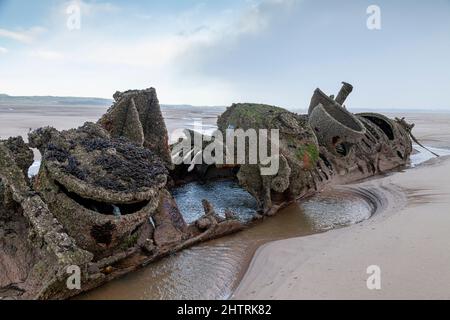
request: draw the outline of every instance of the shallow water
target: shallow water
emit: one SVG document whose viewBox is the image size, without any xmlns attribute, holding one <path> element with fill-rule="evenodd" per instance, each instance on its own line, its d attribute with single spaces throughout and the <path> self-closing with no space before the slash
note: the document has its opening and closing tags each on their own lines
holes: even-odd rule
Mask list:
<svg viewBox="0 0 450 320">
<path fill-rule="evenodd" d="M 174 190 L 172 193 L 184 218 L 187 223 L 191 223 L 199 219 L 204 211 L 201 200 L 206 199 L 214 206 L 216 213 L 223 217 L 225 216 L 225 210 L 231 210 L 241 221 L 246 222 L 251 220 L 257 208 L 257 202 L 250 194 L 245 191 L 234 181 L 222 181 L 220 182 L 209 182 L 204 184 L 190 183 Z"/>
<path fill-rule="evenodd" d="M 225 299 L 230 296 L 255 249 L 263 243 L 279 239 L 308 235 L 359 222 L 369 218 L 376 208 L 373 203 L 357 193 L 347 190 L 335 190 L 310 198 L 301 204 L 296 203 L 282 210 L 275 216 L 267 219 L 242 232 L 199 245 L 163 259 L 143 269 L 116 280 L 80 297 L 84 299 Z M 227 207 L 240 203 L 245 203 L 250 206 L 237 214 L 246 217 L 253 204 L 247 201 L 249 195 L 231 182 L 219 182 L 217 187 L 206 187 L 193 183 L 177 194 L 177 200 L 184 215 L 191 220 L 199 216 L 202 211 L 198 211 L 196 205 L 185 205 L 184 200 L 188 203 L 200 203 L 203 198 L 214 199 L 218 188 L 225 194 L 232 193 L 231 202 L 227 203 Z M 219 211 L 225 210 L 212 200 Z"/>
<path fill-rule="evenodd" d="M 427 161 L 436 157 L 436 156 L 424 148 L 418 145 L 413 145 L 413 148 L 418 151 L 417 152 L 411 155 L 411 167 L 415 167 Z M 431 147 L 427 147 L 428 149 L 437 154 L 440 156 L 450 156 L 450 150 L 447 149 Z"/>
</svg>

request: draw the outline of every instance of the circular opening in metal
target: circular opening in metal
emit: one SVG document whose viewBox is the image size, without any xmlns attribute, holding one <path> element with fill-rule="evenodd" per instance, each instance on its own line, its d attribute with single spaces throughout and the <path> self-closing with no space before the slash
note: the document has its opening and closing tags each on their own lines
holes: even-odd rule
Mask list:
<svg viewBox="0 0 450 320">
<path fill-rule="evenodd" d="M 363 128 L 355 119 L 349 112 L 342 108 L 334 105 L 333 106 L 329 105 L 330 106 L 324 106 L 324 108 L 328 114 L 341 124 L 355 131 L 362 132 Z"/>
</svg>

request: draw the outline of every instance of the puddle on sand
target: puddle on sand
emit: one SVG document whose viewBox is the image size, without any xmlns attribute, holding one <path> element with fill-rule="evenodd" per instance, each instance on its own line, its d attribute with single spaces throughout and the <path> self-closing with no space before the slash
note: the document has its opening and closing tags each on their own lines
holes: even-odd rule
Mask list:
<svg viewBox="0 0 450 320">
<path fill-rule="evenodd" d="M 348 190 L 326 192 L 305 201 L 301 204 L 296 203 L 280 211 L 277 215 L 236 234 L 208 242 L 182 251 L 114 281 L 79 297 L 83 299 L 224 299 L 229 297 L 247 266 L 256 248 L 265 242 L 299 236 L 304 236 L 359 222 L 370 217 L 375 210 L 375 206 L 363 196 Z M 254 202 L 248 200 L 249 195 L 233 182 L 220 182 L 215 185 L 201 185 L 193 183 L 178 190 L 175 194 L 183 215 L 191 222 L 201 214 L 201 199 L 209 198 L 219 212 L 238 206 L 243 206 L 237 213 L 241 219 L 247 219 L 249 210 L 253 210 Z M 223 203 L 218 194 L 224 195 L 228 200 Z"/>
<path fill-rule="evenodd" d="M 431 159 L 435 158 L 435 155 L 434 155 L 429 151 L 422 147 L 418 145 L 413 145 L 413 147 L 417 152 L 413 153 L 411 156 L 411 167 L 415 167 Z M 441 148 L 427 147 L 427 148 L 440 156 L 450 156 L 450 150 Z"/>
</svg>

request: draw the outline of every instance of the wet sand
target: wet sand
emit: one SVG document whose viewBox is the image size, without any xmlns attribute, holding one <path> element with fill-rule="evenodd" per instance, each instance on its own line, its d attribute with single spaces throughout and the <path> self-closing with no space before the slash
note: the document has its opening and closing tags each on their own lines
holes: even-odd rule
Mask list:
<svg viewBox="0 0 450 320">
<path fill-rule="evenodd" d="M 156 262 L 143 269 L 134 272 L 78 297 L 77 299 L 222 299 L 228 299 L 244 274 L 256 249 L 267 242 L 292 237 L 305 236 L 326 231 L 330 229 L 361 221 L 370 217 L 376 206 L 354 189 L 344 189 L 339 191 L 328 192 L 313 198 L 302 204 L 294 204 L 282 210 L 275 216 L 255 225 L 248 229 L 230 236 L 207 242 L 180 252 Z M 203 196 L 199 195 L 194 198 L 200 203 Z M 325 210 L 329 215 L 320 214 Z M 201 215 L 201 211 L 196 211 L 197 216 Z M 183 200 L 178 198 L 178 202 Z"/>
<path fill-rule="evenodd" d="M 245 276 L 232 297 L 236 299 L 450 299 L 450 157 L 442 157 L 433 159 L 415 168 L 365 182 L 359 186 L 397 189 L 399 193 L 386 201 L 384 210 L 370 219 L 356 225 L 311 236 L 284 240 L 266 244 L 258 249 Z M 416 123 L 415 135 L 427 145 L 445 147 L 450 146 L 450 126 L 449 115 L 426 114 L 410 116 Z M 368 290 L 366 282 L 368 277 L 367 266 L 376 265 L 381 268 L 381 290 Z"/>
<path fill-rule="evenodd" d="M 410 112 L 403 114 L 400 112 L 387 114 L 390 117 L 406 117 L 406 120 L 410 123 L 415 123 L 415 126 L 412 133 L 425 145 L 434 147 L 450 149 L 450 113 L 410 113 Z"/>
<path fill-rule="evenodd" d="M 49 106 L 29 105 L 0 105 L 0 139 L 6 139 L 10 137 L 21 136 L 27 141 L 28 132 L 43 127 L 50 126 L 60 130 L 66 130 L 81 126 L 86 122 L 97 122 L 100 117 L 107 111 L 110 105 L 53 105 Z M 201 122 L 206 134 L 215 126 L 217 116 L 223 112 L 225 108 L 219 107 L 211 107 L 207 110 L 201 107 L 179 106 L 162 106 L 162 111 L 169 133 L 175 132 L 174 130 L 183 128 L 194 129 L 195 124 Z M 35 156 L 35 160 L 40 160 L 40 155 L 38 151 L 34 150 Z M 174 141 L 180 136 L 175 134 L 169 137 Z"/>
<path fill-rule="evenodd" d="M 91 106 L 87 105 L 75 106 L 77 105 L 43 106 L 18 106 L 0 105 L 0 139 L 4 139 L 13 136 L 22 136 L 26 139 L 28 132 L 41 127 L 50 126 L 54 127 L 59 130 L 65 130 L 78 127 L 82 125 L 86 122 L 97 122 L 100 117 L 105 113 L 110 106 L 108 105 L 103 106 L 95 105 Z M 226 108 L 218 107 L 210 107 L 207 109 L 201 107 L 179 106 L 162 106 L 162 112 L 167 124 L 168 131 L 171 132 L 176 129 L 185 128 L 194 129 L 195 122 L 202 123 L 206 131 L 215 127 L 217 116 L 223 112 Z"/>
</svg>

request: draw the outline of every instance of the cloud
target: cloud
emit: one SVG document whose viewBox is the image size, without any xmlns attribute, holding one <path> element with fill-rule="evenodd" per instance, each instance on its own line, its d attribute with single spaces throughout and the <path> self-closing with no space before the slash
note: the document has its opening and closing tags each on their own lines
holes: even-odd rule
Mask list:
<svg viewBox="0 0 450 320">
<path fill-rule="evenodd" d="M 8 38 L 10 39 L 24 43 L 30 43 L 32 40 L 30 36 L 24 33 L 11 31 L 9 30 L 4 29 L 0 29 L 0 37 Z"/>
<path fill-rule="evenodd" d="M 5 29 L 0 29 L 0 37 L 6 38 L 17 41 L 23 43 L 28 44 L 33 43 L 37 36 L 38 36 L 46 31 L 46 29 L 42 27 L 37 26 L 24 31 L 13 31 Z"/>
<path fill-rule="evenodd" d="M 61 53 L 56 51 L 50 50 L 35 50 L 30 53 L 30 55 L 33 57 L 42 59 L 47 60 L 60 60 L 64 58 L 64 55 Z"/>
<path fill-rule="evenodd" d="M 184 36 L 193 48 L 199 45 L 218 46 L 226 46 L 243 37 L 260 34 L 270 28 L 272 22 L 279 17 L 280 10 L 286 12 L 294 5 L 300 2 L 300 0 L 263 0 L 261 1 L 249 1 L 250 5 L 238 10 L 228 10 L 217 15 L 213 15 L 208 18 L 199 25 L 195 26 L 192 32 L 185 32 Z"/>
<path fill-rule="evenodd" d="M 92 15 L 100 13 L 107 13 L 118 12 L 120 9 L 120 7 L 116 5 L 109 3 L 97 3 L 93 2 L 89 3 L 83 2 L 81 8 L 83 13 L 88 15 Z"/>
<path fill-rule="evenodd" d="M 8 53 L 8 50 L 6 48 L 2 47 L 0 47 L 0 54 L 4 54 Z"/>
<path fill-rule="evenodd" d="M 82 16 L 92 16 L 103 13 L 110 13 L 117 12 L 121 9 L 117 5 L 107 2 L 88 2 L 80 0 L 70 1 L 66 2 L 63 6 L 63 11 L 66 12 L 67 7 L 74 5 L 79 5 Z"/>
<path fill-rule="evenodd" d="M 301 2 L 301 0 L 264 0 L 262 1 L 253 3 L 249 8 L 240 15 L 238 22 L 235 26 L 239 34 L 251 34 L 260 32 L 268 28 L 274 18 L 278 15 L 279 11 L 289 12 L 295 5 Z"/>
<path fill-rule="evenodd" d="M 82 22 L 81 29 L 69 32 L 66 27 L 67 5 L 74 5 L 77 1 L 61 3 L 51 8 L 50 15 L 46 22 L 50 31 L 31 46 L 24 49 L 23 53 L 29 58 L 29 65 L 35 68 L 34 74 L 39 74 L 48 68 L 54 73 L 53 79 L 64 77 L 64 73 L 73 75 L 73 83 L 78 83 L 78 86 L 65 87 L 64 82 L 52 81 L 51 87 L 62 94 L 97 95 L 109 96 L 109 92 L 119 88 L 155 86 L 165 99 L 173 103 L 186 101 L 199 104 L 210 104 L 221 103 L 236 95 L 234 91 L 238 91 L 235 82 L 210 72 L 204 72 L 205 57 L 216 56 L 216 52 L 227 52 L 223 49 L 236 48 L 249 37 L 261 34 L 271 28 L 272 23 L 281 19 L 280 11 L 288 9 L 295 0 L 260 0 L 245 2 L 219 10 L 213 10 L 207 5 L 198 5 L 182 11 L 160 12 L 126 7 L 122 10 L 108 3 L 82 1 L 78 2 L 81 8 Z M 24 37 L 22 42 L 32 42 L 34 38 L 29 31 L 21 32 Z M 54 68 L 54 62 L 70 62 Z M 88 81 L 97 82 L 99 78 L 102 85 L 90 85 Z M 36 83 L 30 81 L 31 90 L 37 90 Z M 151 16 L 143 16 L 139 19 L 137 15 L 151 12 Z M 48 90 L 49 85 L 42 86 L 42 91 Z M 151 17 L 151 23 L 145 21 Z"/>
<path fill-rule="evenodd" d="M 194 63 L 192 56 L 196 56 L 203 50 L 214 48 L 229 47 L 236 45 L 241 37 L 257 34 L 268 29 L 276 14 L 271 11 L 283 8 L 287 8 L 299 0 L 271 0 L 249 1 L 243 6 L 237 8 L 220 11 L 210 11 L 206 5 L 197 5 L 189 9 L 169 15 L 152 15 L 154 20 L 151 26 L 139 24 L 142 29 L 140 33 L 132 32 L 127 36 L 112 34 L 109 29 L 113 30 L 122 25 L 120 17 L 123 13 L 117 5 L 108 2 L 86 1 L 79 0 L 62 3 L 55 7 L 53 13 L 54 30 L 50 37 L 39 42 L 39 46 L 30 51 L 32 57 L 49 60 L 60 60 L 64 58 L 68 58 L 79 63 L 91 63 L 107 65 L 143 67 L 148 69 L 161 70 L 165 68 L 172 70 Z M 64 28 L 65 24 L 67 5 L 80 5 L 82 21 L 81 30 L 70 33 Z M 14 32 L 0 29 L 0 34 L 24 43 L 32 43 L 45 29 L 36 27 L 22 32 Z M 40 49 L 45 47 L 53 50 Z M 102 28 L 103 24 L 107 29 Z"/>
<path fill-rule="evenodd" d="M 89 55 L 77 54 L 83 56 L 87 59 L 97 63 L 109 63 L 158 68 L 162 68 L 174 63 L 183 63 L 189 53 L 204 49 L 215 47 L 230 46 L 237 42 L 241 37 L 258 34 L 269 28 L 272 21 L 277 14 L 273 11 L 288 9 L 300 0 L 264 0 L 249 5 L 236 11 L 228 10 L 222 12 L 205 14 L 198 5 L 192 9 L 165 20 L 166 25 L 176 26 L 176 28 L 159 34 L 133 37 L 119 41 L 113 38 L 109 40 L 102 39 L 102 45 L 91 48 Z M 97 3 L 97 10 L 110 8 L 105 4 L 101 5 Z"/>
</svg>

